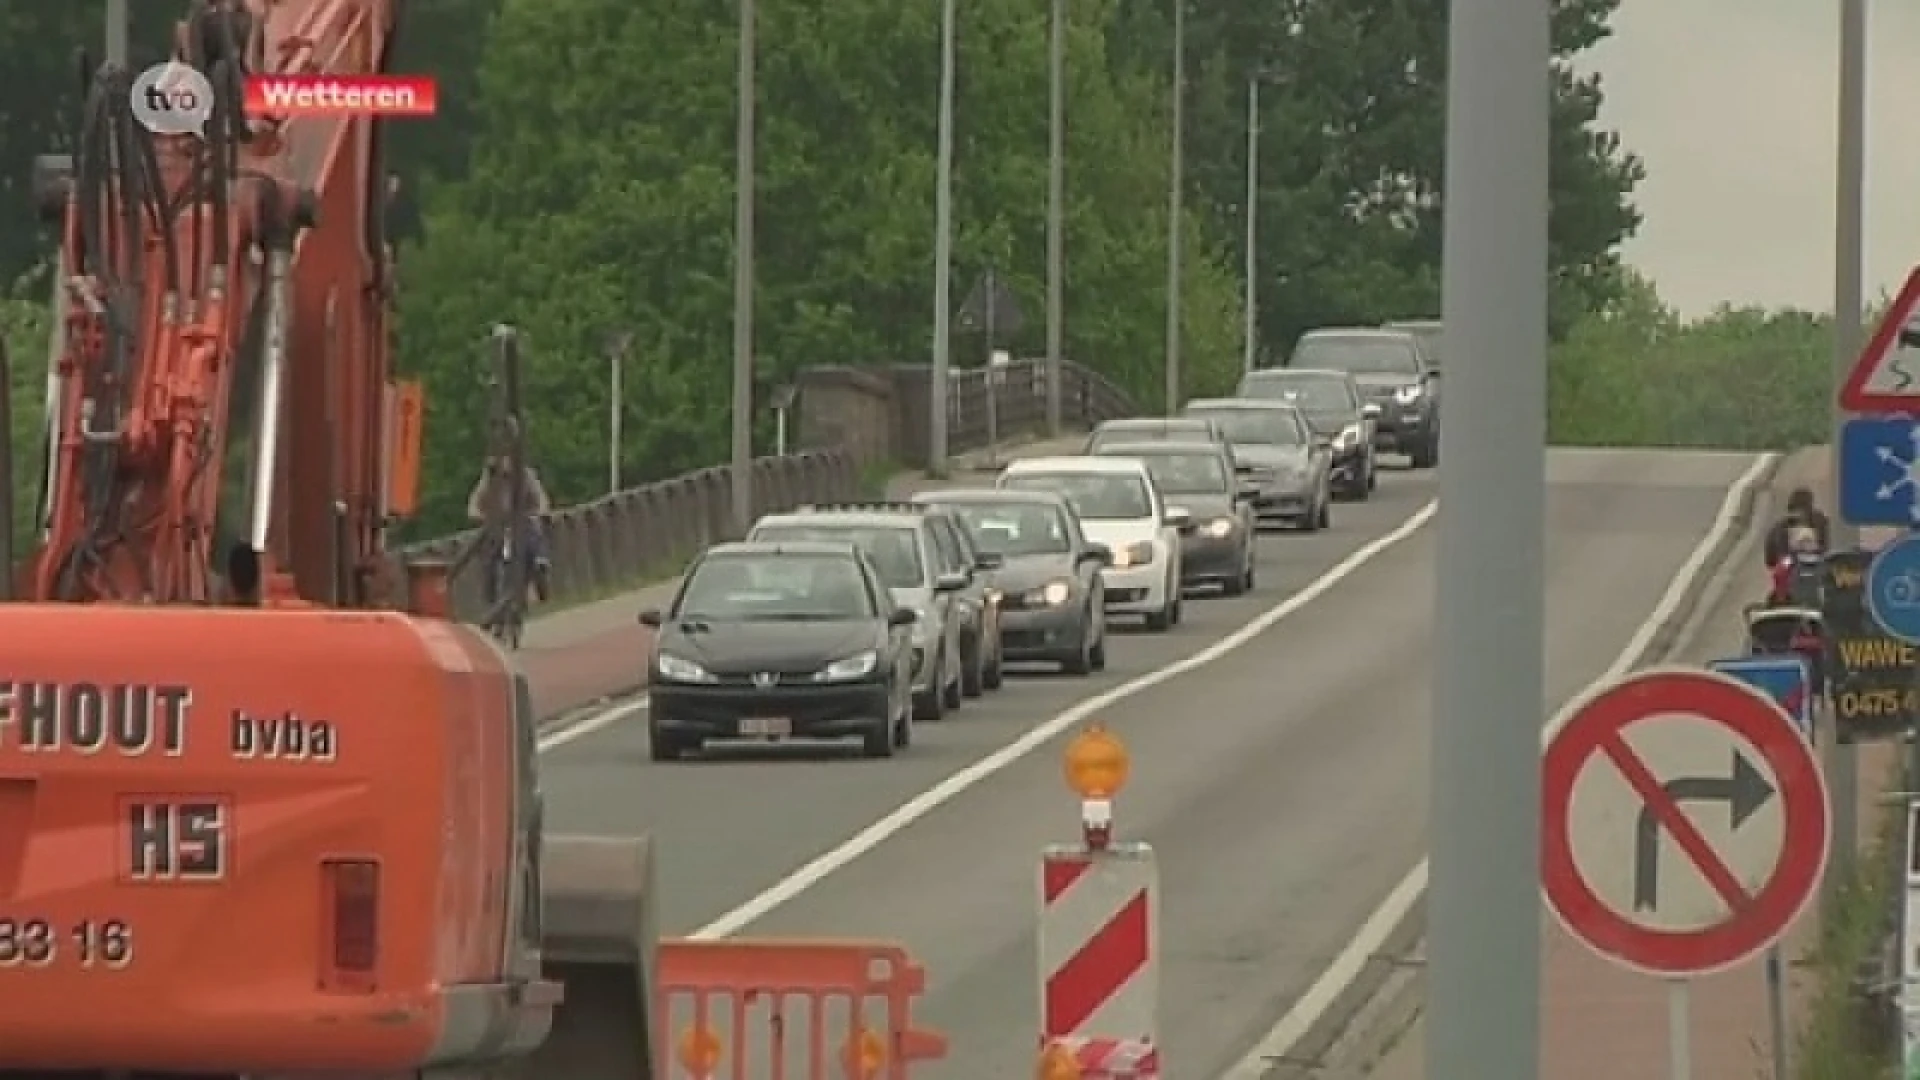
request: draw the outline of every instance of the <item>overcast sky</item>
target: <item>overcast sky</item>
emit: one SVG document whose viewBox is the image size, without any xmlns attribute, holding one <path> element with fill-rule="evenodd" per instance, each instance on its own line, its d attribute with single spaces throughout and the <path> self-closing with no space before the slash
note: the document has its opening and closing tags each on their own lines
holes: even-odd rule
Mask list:
<svg viewBox="0 0 1920 1080">
<path fill-rule="evenodd" d="M 1606 110 L 1602 117 L 1646 163 L 1649 175 L 1636 197 L 1647 221 L 1626 250 L 1629 261 L 1653 277 L 1666 300 L 1690 315 L 1704 314 L 1721 302 L 1832 310 L 1838 0 L 1625 0 L 1613 21 L 1615 35 L 1586 59 L 1605 76 Z M 1908 3 L 1870 3 L 1867 230 L 1868 300 L 1897 289 L 1909 266 L 1920 259 L 1920 115 L 1920 11 Z"/>
</svg>

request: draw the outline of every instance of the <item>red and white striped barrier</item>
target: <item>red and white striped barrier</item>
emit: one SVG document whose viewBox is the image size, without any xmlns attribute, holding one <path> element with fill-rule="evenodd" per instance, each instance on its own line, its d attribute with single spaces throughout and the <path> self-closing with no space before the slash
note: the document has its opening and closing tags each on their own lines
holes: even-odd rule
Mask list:
<svg viewBox="0 0 1920 1080">
<path fill-rule="evenodd" d="M 1114 844 L 1098 850 L 1081 847 L 1049 847 L 1042 856 L 1039 950 L 1042 1011 L 1041 1048 L 1056 1058 L 1069 1055 L 1080 1071 L 1065 1073 L 1077 1080 L 1157 1080 L 1160 1074 L 1157 1032 L 1158 963 L 1158 880 L 1154 852 L 1144 844 Z"/>
</svg>

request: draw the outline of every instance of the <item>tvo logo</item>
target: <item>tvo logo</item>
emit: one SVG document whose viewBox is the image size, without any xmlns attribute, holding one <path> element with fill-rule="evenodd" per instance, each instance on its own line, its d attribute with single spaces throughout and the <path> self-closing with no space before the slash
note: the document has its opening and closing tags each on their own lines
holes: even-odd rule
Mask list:
<svg viewBox="0 0 1920 1080">
<path fill-rule="evenodd" d="M 214 109 L 214 90 L 207 78 L 191 66 L 171 61 L 147 68 L 134 80 L 130 92 L 130 105 L 135 118 L 152 133 L 164 135 L 202 135 Z"/>
</svg>

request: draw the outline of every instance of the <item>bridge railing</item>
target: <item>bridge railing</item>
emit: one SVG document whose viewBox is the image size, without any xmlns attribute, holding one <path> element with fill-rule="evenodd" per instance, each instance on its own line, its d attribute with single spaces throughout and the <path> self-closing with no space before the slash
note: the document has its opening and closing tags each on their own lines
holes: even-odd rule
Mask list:
<svg viewBox="0 0 1920 1080">
<path fill-rule="evenodd" d="M 833 369 L 801 373 L 797 451 L 785 455 L 760 457 L 754 462 L 751 484 L 755 516 L 809 503 L 857 499 L 865 473 L 886 466 L 917 467 L 926 464 L 927 368 L 902 366 L 893 368 Z M 739 538 L 732 517 L 732 475 L 729 467 L 716 466 L 620 491 L 556 511 L 547 518 L 552 560 L 552 596 L 560 600 L 594 598 L 677 573 L 689 558 L 711 544 Z M 979 370 L 955 372 L 949 399 L 949 448 L 955 452 L 983 449 L 987 446 L 987 393 L 997 393 L 999 439 L 1005 441 L 1046 431 L 1044 364 L 1026 360 L 999 369 L 996 379 Z M 1074 363 L 1062 368 L 1063 425 L 1074 430 L 1133 411 L 1124 394 L 1104 378 Z M 455 613 L 471 619 L 485 610 L 483 568 L 475 566 L 460 573 L 452 583 Z M 458 560 L 477 535 L 472 530 L 402 548 L 399 557 Z"/>
</svg>

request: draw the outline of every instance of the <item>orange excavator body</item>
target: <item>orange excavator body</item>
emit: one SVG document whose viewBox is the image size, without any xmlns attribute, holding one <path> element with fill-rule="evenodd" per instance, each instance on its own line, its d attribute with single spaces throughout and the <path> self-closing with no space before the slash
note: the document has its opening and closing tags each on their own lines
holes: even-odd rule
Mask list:
<svg viewBox="0 0 1920 1080">
<path fill-rule="evenodd" d="M 392 613 L 159 608 L 136 613 L 103 605 L 0 605 L 0 638 L 9 641 L 0 708 L 0 1067 L 95 1069 L 400 1072 L 428 1062 L 479 1059 L 539 1044 L 559 990 L 538 978 L 537 894 L 502 868 L 525 865 L 538 801 L 529 695 L 499 692 L 516 681 L 503 654 L 470 628 Z"/>
</svg>

